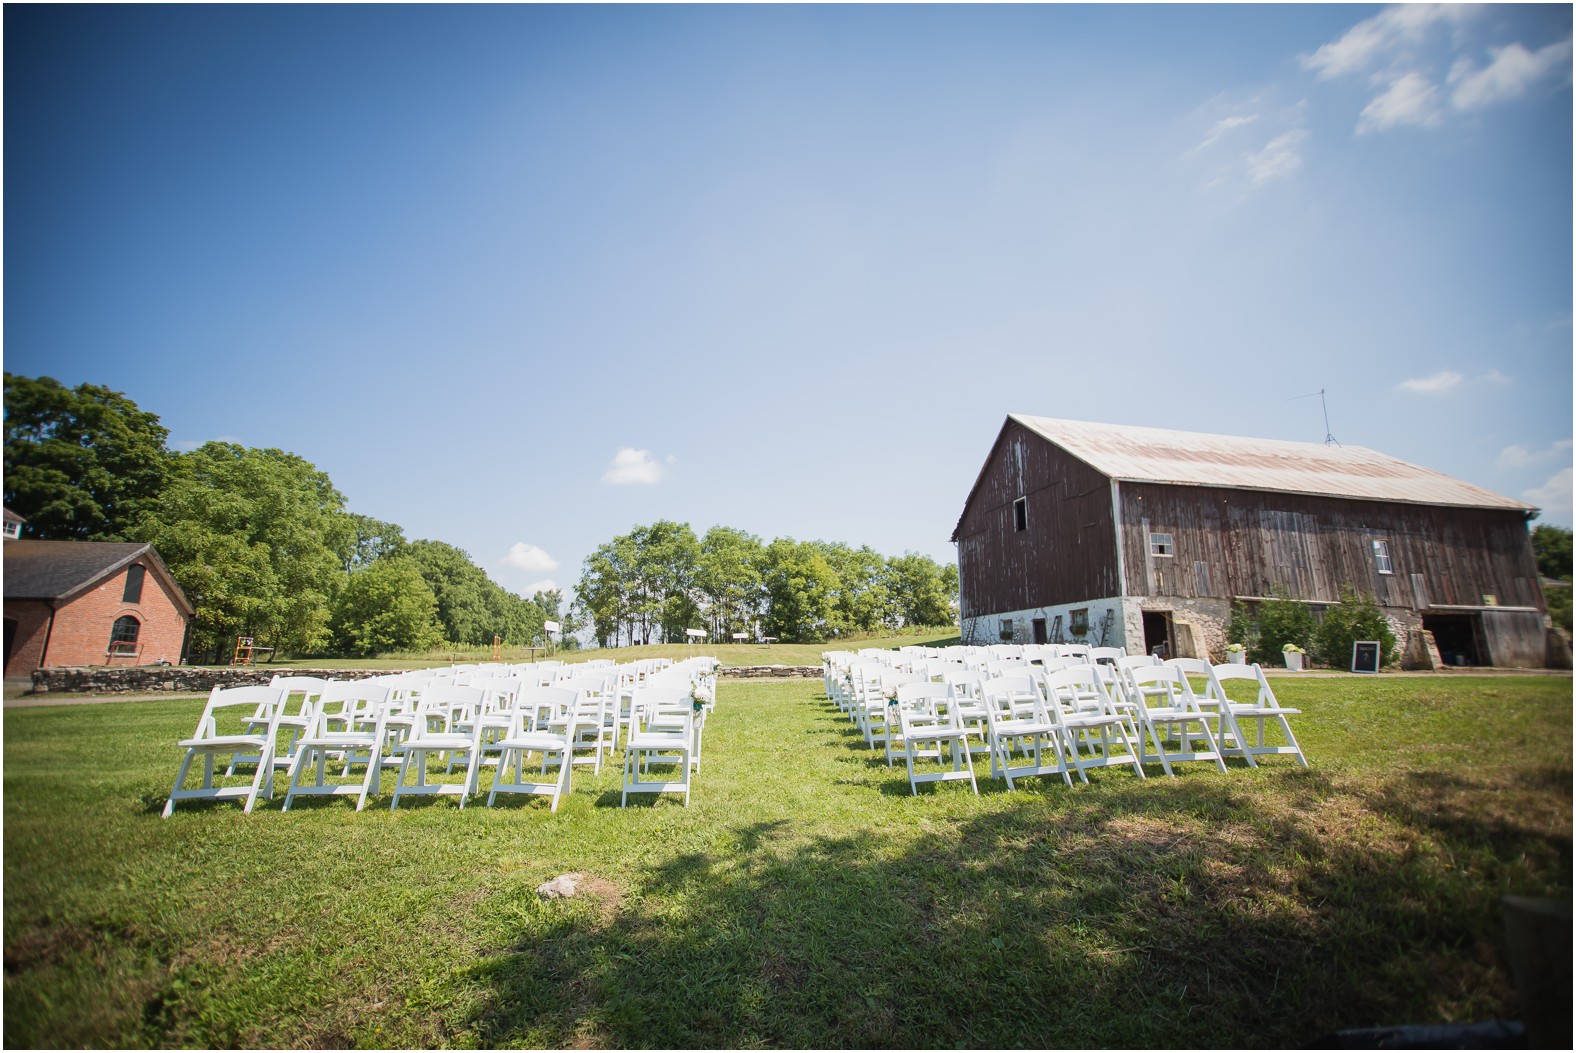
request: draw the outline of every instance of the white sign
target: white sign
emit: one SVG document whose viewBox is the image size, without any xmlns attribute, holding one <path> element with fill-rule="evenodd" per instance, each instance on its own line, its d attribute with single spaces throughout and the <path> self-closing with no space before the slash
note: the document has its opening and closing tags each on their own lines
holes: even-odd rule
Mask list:
<svg viewBox="0 0 1576 1053">
<path fill-rule="evenodd" d="M 548 632 L 561 632 L 561 624 L 555 621 L 544 621 L 544 629 Z"/>
<path fill-rule="evenodd" d="M 705 638 L 708 634 L 706 630 L 698 629 L 686 629 L 685 632 L 687 637 L 696 638 Z"/>
</svg>

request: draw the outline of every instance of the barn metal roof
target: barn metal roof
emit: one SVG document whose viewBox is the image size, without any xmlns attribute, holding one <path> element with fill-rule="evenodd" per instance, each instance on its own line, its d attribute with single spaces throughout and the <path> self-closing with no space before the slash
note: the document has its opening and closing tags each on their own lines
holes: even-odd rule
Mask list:
<svg viewBox="0 0 1576 1053">
<path fill-rule="evenodd" d="M 1534 511 L 1536 507 L 1366 448 L 1218 435 L 1011 414 L 1010 418 L 1059 446 L 1103 474 L 1117 480 L 1221 487 L 1424 504 Z"/>
</svg>

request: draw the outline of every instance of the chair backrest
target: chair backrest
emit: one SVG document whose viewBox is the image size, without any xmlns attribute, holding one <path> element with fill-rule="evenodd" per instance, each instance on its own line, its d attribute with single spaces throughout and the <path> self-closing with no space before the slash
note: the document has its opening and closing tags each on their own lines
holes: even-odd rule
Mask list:
<svg viewBox="0 0 1576 1053">
<path fill-rule="evenodd" d="M 284 688 L 256 686 L 231 688 L 213 688 L 192 738 L 206 740 L 230 735 L 259 733 L 250 723 L 258 719 L 268 720 L 266 735 L 270 740 L 287 696 Z M 234 722 L 240 727 L 231 727 Z"/>
<path fill-rule="evenodd" d="M 388 714 L 394 689 L 388 685 L 362 679 L 362 681 L 336 681 L 328 683 L 317 700 L 317 705 L 309 736 L 319 736 L 337 727 L 341 730 L 351 730 L 356 722 L 373 722 L 379 726 Z"/>
<path fill-rule="evenodd" d="M 1165 665 L 1175 668 L 1188 678 L 1190 690 L 1199 702 L 1210 705 L 1225 704 L 1228 700 L 1219 685 L 1219 681 L 1213 674 L 1212 666 L 1206 660 L 1191 658 L 1173 658 L 1165 661 Z M 1202 689 L 1191 681 L 1195 678 L 1203 682 Z"/>
<path fill-rule="evenodd" d="M 1090 661 L 1098 663 L 1102 662 L 1113 663 L 1126 655 L 1125 649 L 1118 647 L 1102 646 L 1104 647 L 1092 647 L 1089 652 Z"/>
<path fill-rule="evenodd" d="M 1140 655 L 1126 655 L 1116 659 L 1116 665 L 1123 670 L 1131 669 L 1136 667 L 1162 665 L 1163 661 L 1156 656 L 1148 654 Z"/>
<path fill-rule="evenodd" d="M 1043 690 L 1048 713 L 1054 705 L 1064 712 L 1091 711 L 1107 712 L 1110 708 L 1110 699 L 1104 682 L 1095 665 L 1087 663 L 1049 671 L 1035 682 Z"/>
<path fill-rule="evenodd" d="M 269 686 L 283 689 L 288 693 L 284 705 L 285 715 L 305 716 L 310 714 L 323 690 L 331 681 L 322 678 L 306 676 L 276 675 L 271 680 Z"/>
<path fill-rule="evenodd" d="M 463 685 L 440 685 L 429 688 L 423 695 L 417 707 L 417 717 L 412 734 L 413 739 L 434 730 L 433 722 L 441 720 L 443 730 L 447 730 L 457 721 L 469 720 L 479 712 L 485 693 L 479 689 Z"/>
<path fill-rule="evenodd" d="M 1179 705 L 1193 708 L 1193 692 L 1186 676 L 1179 668 L 1162 664 L 1143 666 L 1135 666 L 1124 670 L 1129 682 L 1139 696 L 1165 695 L 1173 707 Z"/>
<path fill-rule="evenodd" d="M 1211 667 L 1211 676 L 1223 697 L 1225 693 L 1224 682 L 1241 680 L 1254 683 L 1257 687 L 1256 705 L 1262 708 L 1278 708 L 1278 702 L 1261 666 L 1256 663 L 1251 665 L 1228 663 Z"/>
</svg>

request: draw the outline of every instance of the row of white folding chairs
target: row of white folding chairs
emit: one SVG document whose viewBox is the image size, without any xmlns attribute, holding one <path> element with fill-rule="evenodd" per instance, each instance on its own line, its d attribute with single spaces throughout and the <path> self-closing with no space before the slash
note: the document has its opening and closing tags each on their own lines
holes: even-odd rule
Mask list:
<svg viewBox="0 0 1576 1053">
<path fill-rule="evenodd" d="M 884 745 L 889 765 L 901 740 L 914 785 L 913 753 L 904 737 L 903 706 L 888 706 L 891 695 L 935 698 L 943 687 L 958 729 L 971 732 L 979 741 L 961 747 L 965 753 L 989 753 L 993 775 L 1016 776 L 1027 774 L 1060 774 L 1070 783 L 1073 769 L 1084 781 L 1087 767 L 1114 764 L 1130 765 L 1140 774 L 1152 758 L 1170 775 L 1172 762 L 1207 761 L 1224 770 L 1224 756 L 1238 756 L 1253 768 L 1259 755 L 1291 754 L 1305 767 L 1307 762 L 1286 718 L 1298 712 L 1279 705 L 1260 668 L 1178 659 L 1165 664 L 1149 656 L 1127 656 L 1113 665 L 1079 663 L 1074 658 L 1050 660 L 1010 676 L 992 677 L 973 670 L 947 670 L 934 679 L 867 660 L 828 667 L 829 694 L 864 732 L 868 746 Z M 1252 680 L 1255 697 L 1251 702 L 1232 702 L 1222 684 L 1232 680 Z M 1285 744 L 1266 744 L 1265 728 L 1270 722 L 1279 726 Z M 1014 751 L 1034 754 L 1028 770 L 1009 761 Z M 1054 740 L 1056 760 L 1044 762 L 1047 735 Z M 1003 705 L 999 696 L 1016 697 L 1017 712 Z M 1196 677 L 1205 685 L 1196 693 L 1188 677 Z M 1243 724 L 1254 725 L 1252 741 L 1242 731 Z M 1036 687 L 1042 710 L 1033 711 Z M 1053 692 L 1062 705 L 1051 706 Z M 1030 721 L 1008 727 L 1005 721 Z"/>
<path fill-rule="evenodd" d="M 286 770 L 292 779 L 285 806 L 296 793 L 356 793 L 359 811 L 369 793 L 377 791 L 381 768 L 398 765 L 400 772 L 391 808 L 402 794 L 454 793 L 463 801 L 473 791 L 486 754 L 512 735 L 554 735 L 568 741 L 563 753 L 566 769 L 577 763 L 599 764 L 618 728 L 612 676 L 560 680 L 557 697 L 526 680 L 476 679 L 469 685 L 447 684 L 443 676 L 393 675 L 346 683 L 278 676 L 269 688 L 215 689 L 193 736 L 179 744 L 187 751 L 164 813 L 167 817 L 179 799 L 243 798 L 249 814 L 259 793 L 271 798 L 276 770 Z M 461 785 L 428 781 L 425 759 L 432 752 L 448 753 L 452 765 L 463 757 L 468 768 Z M 239 763 L 256 765 L 251 786 L 215 787 L 215 758 L 229 754 L 229 775 Z M 346 773 L 361 753 L 367 754 L 365 777 L 359 787 L 326 783 L 328 760 L 344 761 Z M 192 763 L 203 759 L 202 786 L 185 786 Z M 299 779 L 308 763 L 318 772 L 313 787 L 303 790 Z M 706 671 L 693 663 L 689 675 L 698 681 Z M 710 678 L 706 696 L 714 705 L 715 677 Z M 407 786 L 406 776 L 414 766 L 418 781 Z M 283 752 L 278 748 L 281 736 L 289 736 Z M 692 756 L 699 765 L 699 737 Z"/>
</svg>

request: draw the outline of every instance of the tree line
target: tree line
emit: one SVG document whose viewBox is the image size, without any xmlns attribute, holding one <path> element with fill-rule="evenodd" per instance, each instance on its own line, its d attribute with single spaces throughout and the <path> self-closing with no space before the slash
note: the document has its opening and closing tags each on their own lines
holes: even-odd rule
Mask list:
<svg viewBox="0 0 1576 1053">
<path fill-rule="evenodd" d="M 214 441 L 188 452 L 171 451 L 160 419 L 120 393 L 91 383 L 69 388 L 49 377 L 27 378 L 4 374 L 4 503 L 26 519 L 25 536 L 38 539 L 150 542 L 196 608 L 188 654 L 223 661 L 237 636 L 251 636 L 283 653 L 369 655 L 396 651 L 490 644 L 496 634 L 512 645 L 539 642 L 545 620 L 562 620 L 560 590 L 539 592 L 528 600 L 501 588 L 462 550 L 437 540 L 407 540 L 398 525 L 349 512 L 327 474 L 296 454 Z"/>
<path fill-rule="evenodd" d="M 684 641 L 686 628 L 705 628 L 713 641 L 728 641 L 735 632 L 805 642 L 908 626 L 954 625 L 958 569 L 915 552 L 888 558 L 868 547 L 855 548 L 843 543 L 778 538 L 766 544 L 757 536 L 732 527 L 715 526 L 699 537 L 688 524 L 663 520 L 605 542 L 584 560 L 575 608 L 602 646 Z"/>
</svg>

